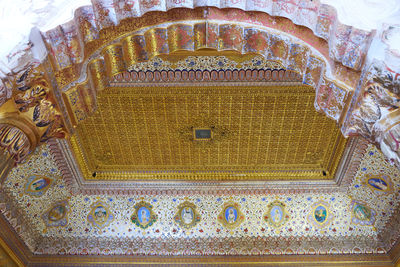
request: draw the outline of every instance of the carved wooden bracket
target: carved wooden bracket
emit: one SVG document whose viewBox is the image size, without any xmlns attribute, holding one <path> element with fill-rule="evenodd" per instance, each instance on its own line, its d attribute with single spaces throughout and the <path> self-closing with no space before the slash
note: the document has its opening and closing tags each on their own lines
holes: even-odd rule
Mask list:
<svg viewBox="0 0 400 267">
<path fill-rule="evenodd" d="M 59 138 L 63 138 L 67 135 L 64 126 L 63 119 L 59 111 L 55 100 L 52 94 L 52 89 L 46 77 L 40 66 L 36 68 L 29 67 L 22 72 L 15 76 L 11 82 L 16 89 L 12 97 L 4 104 L 0 108 L 0 146 L 4 160 L 8 162 L 0 171 L 12 166 L 25 162 L 30 154 L 34 151 L 36 147 L 54 137 Z"/>
</svg>

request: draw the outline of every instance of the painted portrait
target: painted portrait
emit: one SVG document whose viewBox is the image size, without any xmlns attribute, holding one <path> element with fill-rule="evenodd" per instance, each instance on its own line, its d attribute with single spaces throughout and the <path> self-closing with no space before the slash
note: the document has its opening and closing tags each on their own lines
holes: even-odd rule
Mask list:
<svg viewBox="0 0 400 267">
<path fill-rule="evenodd" d="M 48 215 L 48 219 L 51 221 L 55 222 L 60 220 L 64 217 L 66 213 L 66 209 L 64 205 L 60 204 L 58 204 L 49 211 Z"/>
<path fill-rule="evenodd" d="M 373 226 L 375 222 L 376 218 L 376 211 L 367 206 L 368 205 L 364 202 L 359 200 L 352 200 L 350 204 L 350 209 L 352 213 L 352 218 L 351 220 L 353 224 L 357 224 L 365 226 Z"/>
<path fill-rule="evenodd" d="M 50 178 L 45 176 L 39 175 L 33 175 L 29 177 L 27 182 L 25 186 L 25 193 L 35 196 L 39 197 L 43 195 L 47 190 L 50 186 L 53 181 L 54 180 Z"/>
<path fill-rule="evenodd" d="M 33 191 L 39 191 L 41 190 L 50 184 L 50 179 L 49 179 L 45 177 L 41 177 L 37 179 L 30 185 L 30 189 Z"/>
<path fill-rule="evenodd" d="M 146 225 L 149 223 L 150 219 L 150 212 L 148 208 L 146 207 L 140 207 L 138 211 L 138 218 L 141 223 L 141 224 Z"/>
<path fill-rule="evenodd" d="M 271 220 L 275 223 L 279 223 L 283 218 L 283 212 L 281 207 L 279 206 L 274 206 L 271 210 L 270 214 L 271 216 Z"/>
<path fill-rule="evenodd" d="M 378 195 L 384 195 L 389 194 L 393 192 L 393 185 L 391 180 L 388 176 L 380 174 L 366 174 L 364 180 L 361 184 L 365 185 L 370 188 L 372 192 Z"/>
<path fill-rule="evenodd" d="M 193 227 L 199 222 L 201 218 L 199 214 L 197 213 L 196 209 L 196 205 L 188 201 L 185 201 L 179 205 L 178 208 L 176 215 L 174 217 L 174 221 L 182 227 L 182 228 L 189 229 Z"/>
<path fill-rule="evenodd" d="M 224 206 L 218 216 L 218 221 L 225 227 L 232 230 L 233 229 L 237 227 L 243 222 L 245 218 L 243 214 L 241 213 L 239 204 L 231 200 L 225 203 L 224 202 Z"/>
<path fill-rule="evenodd" d="M 225 218 L 227 222 L 227 223 L 231 224 L 235 223 L 237 219 L 238 213 L 235 207 L 231 206 L 230 206 L 225 209 Z"/>
<path fill-rule="evenodd" d="M 135 224 L 137 226 L 143 229 L 145 229 L 153 225 L 156 221 L 158 217 L 152 210 L 153 206 L 149 203 L 144 201 L 141 201 L 135 205 L 134 208 L 134 212 L 131 216 L 131 222 Z"/>
<path fill-rule="evenodd" d="M 104 224 L 106 222 L 107 218 L 107 211 L 104 207 L 100 205 L 101 206 L 97 206 L 94 211 L 94 220 L 99 224 Z"/>
<path fill-rule="evenodd" d="M 42 218 L 44 222 L 47 227 L 62 227 L 67 225 L 68 223 L 68 214 L 70 210 L 67 200 L 63 200 L 53 204 L 42 216 Z"/>
<path fill-rule="evenodd" d="M 87 220 L 94 226 L 100 229 L 101 229 L 109 225 L 114 220 L 114 216 L 110 211 L 106 204 L 100 200 L 97 201 L 91 205 L 91 210 L 87 217 Z"/>
<path fill-rule="evenodd" d="M 266 222 L 271 226 L 275 228 L 279 228 L 283 226 L 289 219 L 290 218 L 289 214 L 286 210 L 286 204 L 277 200 L 275 200 L 267 205 L 267 210 L 263 217 Z"/>
<path fill-rule="evenodd" d="M 370 209 L 360 204 L 356 204 L 354 210 L 354 216 L 358 219 L 363 221 L 368 220 L 371 218 L 371 213 Z"/>
<path fill-rule="evenodd" d="M 181 214 L 182 222 L 186 224 L 191 224 L 193 222 L 194 218 L 194 213 L 192 208 L 190 207 L 184 207 L 181 212 Z"/>
<path fill-rule="evenodd" d="M 318 223 L 322 223 L 326 220 L 327 216 L 327 211 L 325 207 L 321 205 L 319 206 L 315 209 L 314 214 L 315 219 Z"/>
<path fill-rule="evenodd" d="M 388 184 L 383 179 L 379 178 L 372 178 L 368 179 L 368 184 L 374 188 L 378 190 L 385 191 L 388 189 Z"/>
<path fill-rule="evenodd" d="M 316 227 L 321 229 L 331 224 L 334 219 L 334 213 L 331 212 L 329 203 L 326 202 L 321 200 L 321 201 L 316 202 L 312 205 L 307 217 L 309 223 L 310 223 Z"/>
</svg>

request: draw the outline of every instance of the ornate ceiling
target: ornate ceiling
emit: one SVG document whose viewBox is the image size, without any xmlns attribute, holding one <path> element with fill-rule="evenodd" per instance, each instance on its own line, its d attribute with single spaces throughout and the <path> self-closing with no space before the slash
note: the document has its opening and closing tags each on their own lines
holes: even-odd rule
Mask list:
<svg viewBox="0 0 400 267">
<path fill-rule="evenodd" d="M 387 49 L 388 60 L 374 58 L 371 47 L 375 46 L 378 38 L 382 44 L 397 26 L 385 27 L 382 35 L 338 23 L 334 8 L 316 1 L 299 4 L 294 2 L 224 1 L 96 1 L 92 5 L 77 8 L 73 20 L 41 34 L 22 58 L 19 66 L 2 79 L 0 110 L 0 224 L 5 230 L 0 235 L 5 253 L 11 262 L 33 266 L 73 265 L 163 263 L 203 263 L 208 262 L 278 264 L 290 263 L 345 265 L 355 264 L 392 266 L 398 259 L 400 171 L 399 142 L 400 131 L 398 111 L 399 75 L 396 50 Z M 37 62 L 34 54 L 42 48 L 47 57 Z"/>
<path fill-rule="evenodd" d="M 86 179 L 165 179 L 208 180 L 333 179 L 346 143 L 335 122 L 316 112 L 314 106 L 315 90 L 310 86 L 304 86 L 296 73 L 286 74 L 279 63 L 268 61 L 259 56 L 249 57 L 240 64 L 223 56 L 205 56 L 190 56 L 174 63 L 157 58 L 147 65 L 157 65 L 156 70 L 146 70 L 147 76 L 159 74 L 159 82 L 152 79 L 140 80 L 143 71 L 126 73 L 110 86 L 97 94 L 97 110 L 78 127 L 71 141 L 77 160 Z M 210 129 L 212 137 L 208 140 L 195 139 L 194 130 L 199 129 Z M 249 72 L 253 81 L 245 83 L 241 82 Z M 163 81 L 175 74 L 173 81 Z M 233 58 L 238 60 L 241 56 L 236 54 Z M 140 68 L 134 64 L 131 68 Z M 174 64 L 178 70 L 172 70 Z"/>
</svg>

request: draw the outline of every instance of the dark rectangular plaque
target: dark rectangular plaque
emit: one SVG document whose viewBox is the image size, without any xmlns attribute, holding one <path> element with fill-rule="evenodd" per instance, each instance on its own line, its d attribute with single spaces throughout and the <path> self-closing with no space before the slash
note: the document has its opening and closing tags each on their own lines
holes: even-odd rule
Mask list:
<svg viewBox="0 0 400 267">
<path fill-rule="evenodd" d="M 194 134 L 195 140 L 204 140 L 211 139 L 212 136 L 211 129 L 194 129 Z"/>
</svg>

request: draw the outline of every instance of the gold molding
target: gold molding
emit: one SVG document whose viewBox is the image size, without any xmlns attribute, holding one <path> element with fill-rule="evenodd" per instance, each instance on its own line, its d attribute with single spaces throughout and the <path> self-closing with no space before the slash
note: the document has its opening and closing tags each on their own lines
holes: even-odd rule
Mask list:
<svg viewBox="0 0 400 267">
<path fill-rule="evenodd" d="M 220 97 L 219 94 L 236 96 L 244 94 L 251 98 L 267 97 L 284 101 L 285 109 L 281 115 L 294 113 L 294 103 L 285 102 L 287 98 L 305 97 L 311 101 L 314 95 L 313 88 L 305 85 L 297 86 L 253 86 L 242 88 L 232 88 L 228 86 L 221 86 L 205 87 L 201 90 L 197 87 L 188 86 L 183 86 L 163 88 L 151 87 L 115 87 L 106 89 L 98 94 L 98 110 L 78 126 L 75 135 L 70 139 L 74 154 L 86 180 L 162 179 L 173 180 L 185 179 L 194 180 L 223 180 L 304 179 L 333 179 L 348 141 L 342 137 L 334 122 L 319 114 L 311 107 L 312 111 L 305 111 L 315 123 L 314 127 L 328 123 L 335 129 L 330 135 L 329 139 L 332 145 L 328 153 L 324 150 L 323 154 L 314 155 L 313 152 L 304 151 L 307 160 L 300 165 L 292 163 L 281 164 L 274 163 L 273 167 L 263 168 L 261 173 L 254 167 L 244 170 L 225 166 L 216 173 L 206 168 L 192 164 L 189 169 L 183 165 L 170 165 L 155 169 L 155 164 L 151 165 L 152 170 L 159 170 L 153 173 L 142 173 L 149 168 L 148 162 L 136 163 L 114 166 L 113 159 L 122 157 L 112 153 L 115 149 L 109 151 L 98 142 L 103 139 L 105 144 L 118 137 L 113 134 L 123 121 L 116 122 L 114 118 L 131 117 L 133 111 L 131 106 L 122 105 L 118 103 L 133 103 L 143 98 L 160 97 L 162 98 L 193 94 L 193 97 L 210 96 Z M 232 140 L 236 140 L 233 126 L 219 125 L 214 116 L 200 115 L 200 116 L 187 118 L 185 122 L 179 122 L 177 126 L 169 125 L 168 130 L 165 134 L 166 141 L 172 139 L 179 143 L 182 149 L 187 146 L 193 147 L 193 151 L 208 153 L 216 145 Z M 193 130 L 190 126 L 196 128 L 216 126 L 214 138 L 208 142 L 201 142 L 193 143 Z M 131 124 L 129 128 L 121 130 L 126 136 L 134 136 L 138 126 Z M 136 153 L 136 157 L 144 158 L 138 154 L 148 148 L 138 147 L 135 153 L 129 152 L 124 156 L 127 160 Z M 96 148 L 105 150 L 96 153 L 89 149 L 88 141 L 92 142 L 96 140 Z M 282 139 L 288 142 L 294 138 L 298 138 L 293 129 L 287 133 L 286 138 Z M 269 125 L 271 131 L 279 131 L 283 126 L 278 123 L 277 125 Z M 284 119 L 294 125 L 297 121 L 291 117 Z M 151 129 L 162 126 L 157 124 L 144 126 Z M 140 122 L 146 124 L 151 119 L 142 117 Z M 172 170 L 185 170 L 185 172 L 176 171 L 164 173 L 169 168 L 175 168 Z M 287 151 L 285 157 L 295 156 Z M 101 122 L 101 134 L 97 122 Z M 110 109 L 108 105 L 118 105 Z M 236 170 L 235 174 L 226 172 Z M 119 140 L 120 145 L 124 142 L 131 142 Z M 310 134 L 318 134 L 316 130 Z M 113 113 L 119 116 L 109 116 Z M 135 140 L 140 137 L 131 137 Z M 323 138 L 327 139 L 326 133 Z M 126 133 L 128 129 L 131 133 Z M 313 147 L 310 142 L 306 142 Z M 308 150 L 305 146 L 303 150 Z"/>
</svg>

